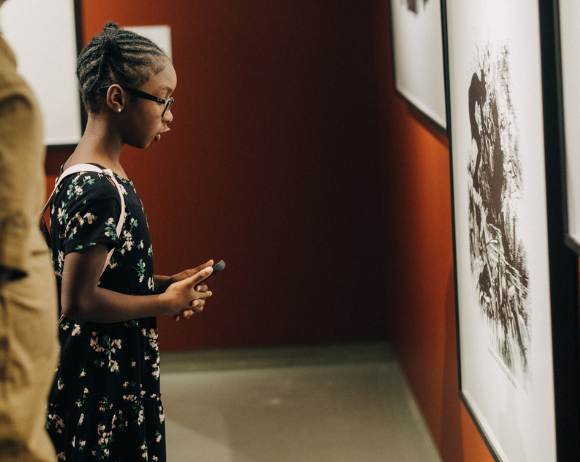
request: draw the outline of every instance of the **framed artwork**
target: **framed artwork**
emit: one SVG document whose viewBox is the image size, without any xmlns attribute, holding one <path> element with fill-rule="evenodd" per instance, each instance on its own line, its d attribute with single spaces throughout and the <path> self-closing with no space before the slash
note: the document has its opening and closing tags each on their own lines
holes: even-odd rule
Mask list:
<svg viewBox="0 0 580 462">
<path fill-rule="evenodd" d="M 76 66 L 80 24 L 79 0 L 19 0 L 6 2 L 0 10 L 0 29 L 16 55 L 19 70 L 35 93 L 43 115 L 45 144 L 52 146 L 76 144 L 82 135 L 81 104 L 76 72 Z"/>
<path fill-rule="evenodd" d="M 452 189 L 455 278 L 460 396 L 495 459 L 501 462 L 548 462 L 580 460 L 578 446 L 561 423 L 569 420 L 574 433 L 578 431 L 577 399 L 578 377 L 578 265 L 576 256 L 565 246 L 562 237 L 561 195 L 550 193 L 561 186 L 557 122 L 551 113 L 555 99 L 545 93 L 555 88 L 555 72 L 542 58 L 546 51 L 553 53 L 553 33 L 550 29 L 550 0 L 474 0 L 442 1 L 447 105 Z"/>
<path fill-rule="evenodd" d="M 565 241 L 576 253 L 580 254 L 580 130 L 577 129 L 580 125 L 580 63 L 578 59 L 580 55 L 580 35 L 577 27 L 580 22 L 580 3 L 573 0 L 560 0 L 554 2 L 558 16 L 559 30 L 555 39 L 559 42 L 558 66 L 561 87 L 559 96 L 561 124 L 560 123 L 562 145 L 565 207 Z"/>
<path fill-rule="evenodd" d="M 419 110 L 443 133 L 446 129 L 446 117 L 441 20 L 441 11 L 440 0 L 391 0 L 391 11 L 395 88 L 397 93 Z"/>
</svg>

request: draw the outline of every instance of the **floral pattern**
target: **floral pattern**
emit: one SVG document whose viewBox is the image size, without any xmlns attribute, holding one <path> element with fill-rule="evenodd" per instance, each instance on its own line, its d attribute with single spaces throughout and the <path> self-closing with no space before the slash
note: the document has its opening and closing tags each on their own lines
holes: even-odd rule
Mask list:
<svg viewBox="0 0 580 462">
<path fill-rule="evenodd" d="M 146 318 L 117 323 L 106 324 L 76 321 L 63 317 L 59 324 L 61 351 L 60 361 L 49 398 L 46 427 L 54 443 L 59 461 L 108 461 L 112 462 L 165 461 L 165 422 L 159 384 L 159 354 L 156 318 Z M 60 287 L 65 256 L 69 253 L 82 250 L 91 246 L 103 244 L 115 249 L 108 265 L 100 279 L 100 287 L 131 295 L 148 295 L 154 293 L 152 248 L 144 210 L 131 181 L 116 177 L 122 186 L 126 207 L 126 215 L 121 234 L 117 236 L 116 227 L 120 214 L 119 192 L 103 174 L 92 172 L 83 172 L 64 179 L 55 195 L 51 212 L 52 257 L 57 281 Z"/>
</svg>

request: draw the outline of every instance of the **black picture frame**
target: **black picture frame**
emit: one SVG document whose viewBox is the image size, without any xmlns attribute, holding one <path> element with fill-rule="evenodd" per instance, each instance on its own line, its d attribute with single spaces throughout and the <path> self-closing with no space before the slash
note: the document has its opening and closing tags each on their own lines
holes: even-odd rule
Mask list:
<svg viewBox="0 0 580 462">
<path fill-rule="evenodd" d="M 567 0 L 553 0 L 554 18 L 555 57 L 556 65 L 557 93 L 561 165 L 563 205 L 564 233 L 564 239 L 566 243 L 576 254 L 580 255 L 580 196 L 579 181 L 573 181 L 573 178 L 580 178 L 580 165 L 578 153 L 580 146 L 580 141 L 573 128 L 578 121 L 579 113 L 574 105 L 576 104 L 580 95 L 576 89 L 577 81 L 575 75 L 577 58 L 574 53 L 579 51 L 578 42 L 572 23 L 580 13 L 577 2 L 571 2 Z M 566 127 L 571 127 L 567 132 Z"/>
<path fill-rule="evenodd" d="M 499 462 L 570 462 L 580 460 L 580 375 L 578 295 L 578 259 L 562 239 L 564 232 L 560 127 L 553 0 L 503 2 L 503 6 L 493 0 L 465 0 L 457 2 L 442 0 L 442 11 L 447 117 L 450 156 L 459 384 L 460 397 L 495 460 Z M 537 209 L 525 211 L 510 225 L 497 214 L 497 204 L 486 206 L 497 195 L 505 203 L 510 193 L 489 193 L 502 182 L 490 173 L 491 153 L 500 145 L 504 157 L 492 158 L 506 183 L 507 160 L 514 163 L 517 148 L 525 148 L 526 159 L 520 159 L 522 171 L 532 171 L 521 194 L 521 209 Z M 517 320 L 522 317 L 508 298 L 519 290 L 507 291 L 504 286 L 515 287 L 521 282 L 522 270 L 528 271 L 529 300 L 524 298 L 521 290 L 518 303 L 528 303 L 530 326 L 527 360 L 536 370 L 530 373 L 522 369 L 523 360 L 508 364 L 500 346 L 515 341 L 516 336 L 502 329 L 511 322 L 498 322 L 502 315 Z M 507 258 L 505 240 L 516 241 L 516 225 L 528 258 L 530 269 L 509 264 L 514 258 Z M 505 269 L 496 272 L 505 275 L 487 282 L 480 268 L 499 266 L 503 258 L 506 268 L 521 270 L 508 276 Z M 539 84 L 522 88 L 522 77 L 531 61 L 535 72 L 541 77 Z M 504 132 L 511 122 L 521 124 L 512 134 L 524 138 L 519 145 L 511 146 Z M 494 260 L 486 248 L 491 243 L 485 238 L 497 232 L 502 240 Z M 494 31 L 502 29 L 502 19 L 511 24 L 497 47 Z M 515 86 L 512 100 L 498 94 L 506 83 Z M 513 80 L 508 81 L 499 65 L 515 63 L 515 69 L 507 67 Z M 534 105 L 509 108 L 528 99 L 536 100 Z M 492 292 L 488 286 L 506 297 L 484 298 Z M 519 110 L 517 117 L 511 118 L 500 111 Z M 523 326 L 511 321 L 513 332 L 524 330 Z M 488 233 L 486 228 L 499 223 L 501 229 Z M 537 30 L 529 38 L 530 24 L 537 24 Z M 517 210 L 519 198 L 514 193 L 512 206 Z M 528 199 L 532 196 L 546 198 L 536 203 Z M 553 382 L 552 389 L 543 382 L 542 376 Z M 541 142 L 533 144 L 539 135 L 535 127 L 542 132 Z M 480 57 L 470 54 L 478 46 Z M 532 43 L 538 43 L 539 49 L 529 50 Z M 488 155 L 487 173 L 482 167 Z M 532 383 L 531 391 L 525 388 L 530 379 Z M 554 407 L 542 406 L 541 399 Z M 513 230 L 513 237 L 504 235 Z M 491 209 L 495 215 L 489 219 Z M 530 183 L 530 178 L 540 179 Z"/>
<path fill-rule="evenodd" d="M 447 134 L 446 126 L 447 120 L 446 114 L 443 60 L 443 43 L 441 25 L 441 13 L 440 0 L 390 0 L 390 10 L 393 52 L 393 63 L 395 87 L 396 94 L 407 102 L 441 133 Z"/>
</svg>

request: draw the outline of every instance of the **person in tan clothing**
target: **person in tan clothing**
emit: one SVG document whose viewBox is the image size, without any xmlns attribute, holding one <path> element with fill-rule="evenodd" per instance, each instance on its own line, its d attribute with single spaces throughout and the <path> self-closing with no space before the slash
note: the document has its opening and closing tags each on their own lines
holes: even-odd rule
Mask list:
<svg viewBox="0 0 580 462">
<path fill-rule="evenodd" d="M 55 451 L 45 429 L 47 396 L 57 365 L 57 300 L 55 279 L 48 248 L 38 226 L 39 212 L 42 208 L 45 191 L 44 163 L 45 153 L 42 138 L 42 123 L 40 111 L 29 87 L 16 71 L 16 58 L 0 33 L 0 462 L 35 462 L 56 461 Z"/>
</svg>

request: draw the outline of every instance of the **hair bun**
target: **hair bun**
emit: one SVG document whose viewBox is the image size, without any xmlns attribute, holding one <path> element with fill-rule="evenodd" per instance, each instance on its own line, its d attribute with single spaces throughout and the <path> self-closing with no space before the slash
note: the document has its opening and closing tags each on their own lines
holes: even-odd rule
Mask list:
<svg viewBox="0 0 580 462">
<path fill-rule="evenodd" d="M 107 22 L 103 29 L 103 31 L 107 31 L 107 29 L 119 30 L 119 27 L 117 23 L 109 21 L 110 22 Z"/>
<path fill-rule="evenodd" d="M 102 37 L 104 50 L 110 54 L 108 55 L 115 55 L 119 53 L 118 46 L 117 41 L 116 41 L 119 28 L 118 24 L 110 21 L 106 23 L 103 29 Z"/>
</svg>

